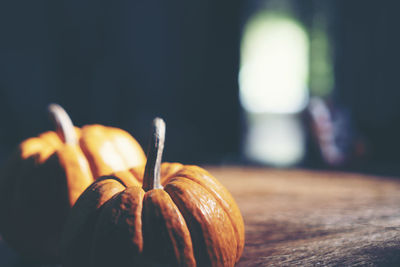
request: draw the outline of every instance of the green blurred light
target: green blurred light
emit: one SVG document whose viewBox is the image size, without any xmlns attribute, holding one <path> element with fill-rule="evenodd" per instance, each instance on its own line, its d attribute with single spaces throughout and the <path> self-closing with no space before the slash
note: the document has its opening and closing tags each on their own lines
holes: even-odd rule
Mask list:
<svg viewBox="0 0 400 267">
<path fill-rule="evenodd" d="M 314 20 L 313 25 L 311 32 L 311 40 L 310 45 L 311 49 L 310 60 L 310 89 L 311 95 L 323 97 L 327 97 L 332 92 L 334 83 L 333 67 L 330 42 L 329 43 L 329 38 L 327 33 L 325 20 L 323 16 L 316 16 Z"/>
</svg>

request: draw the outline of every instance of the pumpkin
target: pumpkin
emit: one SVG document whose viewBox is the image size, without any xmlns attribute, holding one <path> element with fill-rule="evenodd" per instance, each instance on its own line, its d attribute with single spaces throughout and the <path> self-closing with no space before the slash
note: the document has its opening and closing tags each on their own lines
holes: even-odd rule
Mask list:
<svg viewBox="0 0 400 267">
<path fill-rule="evenodd" d="M 121 129 L 97 125 L 91 125 L 85 126 L 81 129 L 74 127 L 66 112 L 58 105 L 54 104 L 49 106 L 49 111 L 57 126 L 57 132 L 49 131 L 23 141 L 9 160 L 0 176 L 0 228 L 3 238 L 15 249 L 25 257 L 39 262 L 54 262 L 59 260 L 59 240 L 66 219 L 70 209 L 80 195 L 97 177 L 130 167 L 140 166 L 145 163 L 145 155 L 141 147 L 131 135 Z"/>
<path fill-rule="evenodd" d="M 239 209 L 231 195 L 225 187 L 207 171 L 197 166 L 188 166 L 177 163 L 161 163 L 162 153 L 164 145 L 165 124 L 162 119 L 156 118 L 153 123 L 153 133 L 143 174 L 136 168 L 114 173 L 113 175 L 101 177 L 82 193 L 72 210 L 65 227 L 61 244 L 63 267 L 112 266 L 234 266 L 241 256 L 244 245 L 244 223 Z"/>
</svg>

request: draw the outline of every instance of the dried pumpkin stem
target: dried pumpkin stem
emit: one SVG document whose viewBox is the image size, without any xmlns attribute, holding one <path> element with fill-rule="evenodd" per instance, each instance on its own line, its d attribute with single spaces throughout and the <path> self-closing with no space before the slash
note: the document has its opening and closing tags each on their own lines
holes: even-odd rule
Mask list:
<svg viewBox="0 0 400 267">
<path fill-rule="evenodd" d="M 146 191 L 154 189 L 162 189 L 161 180 L 161 165 L 162 155 L 164 147 L 165 135 L 166 126 L 164 120 L 158 117 L 153 120 L 153 127 L 151 136 L 151 140 L 149 146 L 147 156 L 147 162 L 145 167 L 145 171 L 143 179 L 143 189 Z"/>
<path fill-rule="evenodd" d="M 56 104 L 49 104 L 48 109 L 51 119 L 55 122 L 56 126 L 56 131 L 66 144 L 77 144 L 77 137 L 75 131 L 74 126 L 68 114 L 67 113 L 60 105 Z"/>
</svg>

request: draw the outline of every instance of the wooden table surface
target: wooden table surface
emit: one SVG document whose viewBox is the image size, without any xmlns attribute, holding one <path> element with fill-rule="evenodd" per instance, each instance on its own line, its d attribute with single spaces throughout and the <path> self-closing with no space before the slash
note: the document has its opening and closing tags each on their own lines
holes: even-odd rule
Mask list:
<svg viewBox="0 0 400 267">
<path fill-rule="evenodd" d="M 208 168 L 231 192 L 239 205 L 245 221 L 246 233 L 246 243 L 243 255 L 238 265 L 243 267 L 256 266 L 400 266 L 400 180 L 369 176 L 331 172 L 315 172 L 298 170 L 286 171 L 234 167 L 236 168 Z"/>
<path fill-rule="evenodd" d="M 241 167 L 206 167 L 216 177 L 231 191 L 241 210 L 245 221 L 246 231 L 246 243 L 243 255 L 237 266 L 243 267 L 258 266 L 400 266 L 400 180 L 362 175 L 333 172 L 320 172 L 297 170 L 282 170 Z M 0 266 L 33 266 L 21 263 L 0 240 Z"/>
</svg>

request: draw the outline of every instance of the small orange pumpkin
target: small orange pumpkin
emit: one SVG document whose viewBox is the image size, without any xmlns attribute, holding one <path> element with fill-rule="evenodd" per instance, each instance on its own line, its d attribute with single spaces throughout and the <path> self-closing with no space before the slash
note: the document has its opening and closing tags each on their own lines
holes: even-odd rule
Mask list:
<svg viewBox="0 0 400 267">
<path fill-rule="evenodd" d="M 244 245 L 244 223 L 240 212 L 230 193 L 210 174 L 198 166 L 187 166 L 177 163 L 161 163 L 162 152 L 164 145 L 165 123 L 157 117 L 154 121 L 153 139 L 148 154 L 144 175 L 140 175 L 140 170 L 134 168 L 102 177 L 92 184 L 80 197 L 72 209 L 65 227 L 61 245 L 63 266 L 67 267 L 110 266 L 219 266 L 234 266 L 241 256 Z"/>
<path fill-rule="evenodd" d="M 43 262 L 55 262 L 59 256 L 59 241 L 62 230 L 69 211 L 79 196 L 97 177 L 127 168 L 144 165 L 146 159 L 143 150 L 134 138 L 126 132 L 120 129 L 98 125 L 90 125 L 79 128 L 74 127 L 66 112 L 59 105 L 51 104 L 48 109 L 57 126 L 57 132 L 49 131 L 23 141 L 8 162 L 0 177 L 0 230 L 5 240 L 22 255 L 31 259 Z"/>
</svg>

